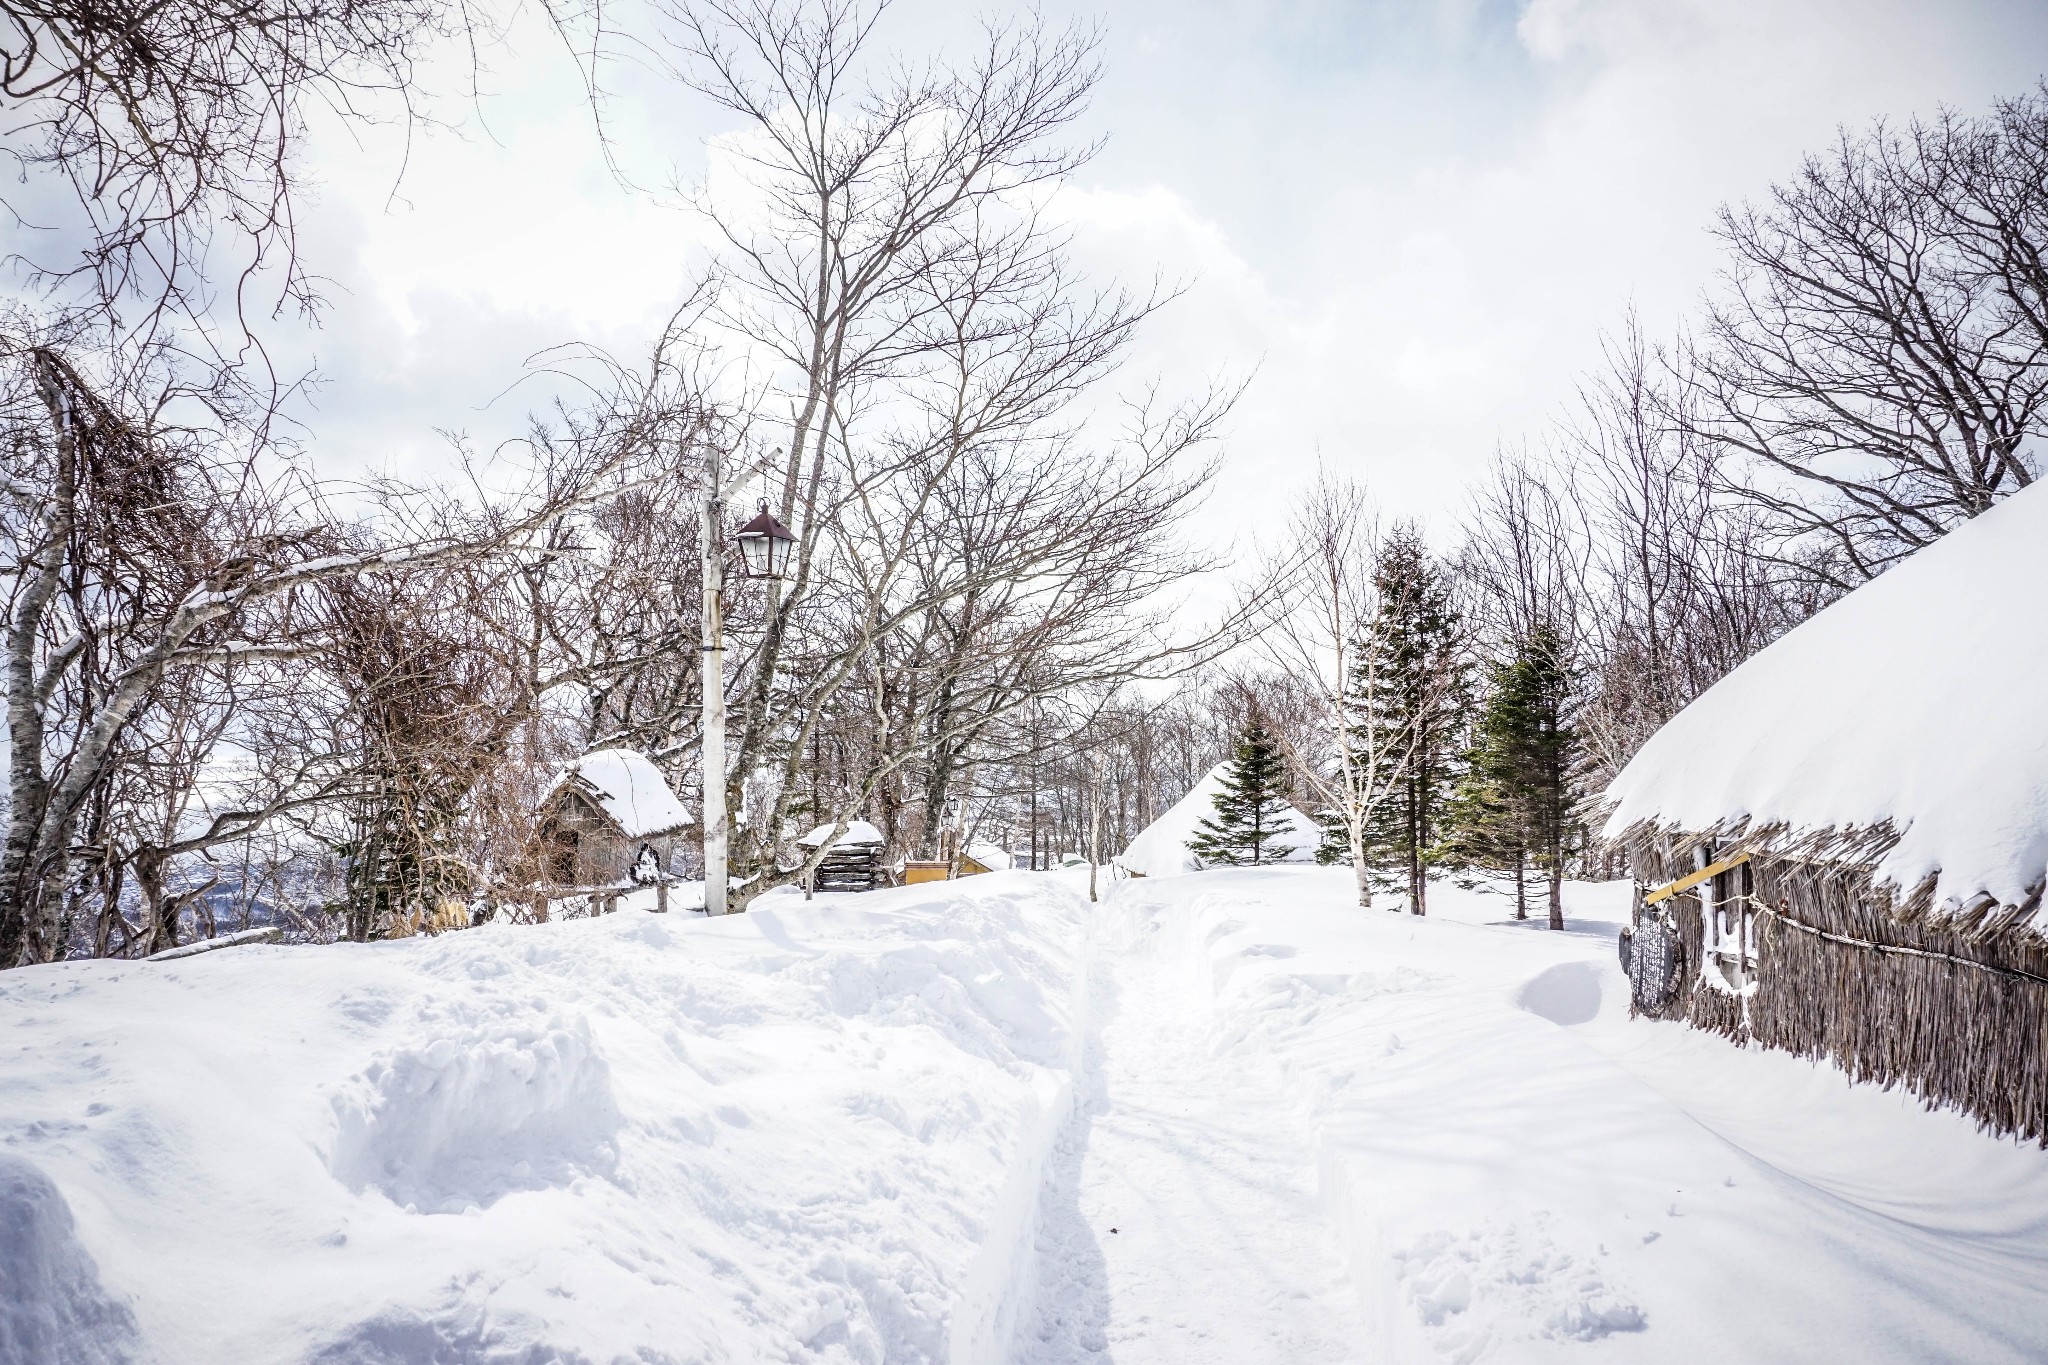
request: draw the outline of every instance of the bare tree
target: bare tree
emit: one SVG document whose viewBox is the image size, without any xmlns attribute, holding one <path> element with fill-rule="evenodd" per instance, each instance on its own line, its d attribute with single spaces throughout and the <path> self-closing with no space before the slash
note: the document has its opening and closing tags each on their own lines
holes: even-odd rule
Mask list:
<svg viewBox="0 0 2048 1365">
<path fill-rule="evenodd" d="M 65 888 L 74 864 L 78 826 L 156 715 L 205 677 L 309 656 L 321 642 L 302 633 L 313 600 L 330 587 L 375 576 L 470 562 L 526 544 L 565 516 L 602 498 L 624 453 L 614 449 L 592 467 L 561 471 L 542 488 L 522 491 L 462 522 L 409 527 L 401 497 L 385 497 L 382 528 L 340 518 L 313 486 L 276 472 L 272 450 L 227 410 L 181 384 L 175 366 L 144 359 L 98 386 L 57 345 L 38 343 L 6 353 L 0 420 L 5 425 L 0 543 L 9 559 L 5 656 L 10 751 L 8 833 L 0 861 L 0 966 L 48 959 L 63 951 Z"/>
<path fill-rule="evenodd" d="M 1989 121 L 1944 114 L 1932 123 L 1843 134 L 1828 155 L 1809 158 L 1793 181 L 1774 187 L 1766 204 L 1724 209 L 1718 229 L 1732 260 L 1710 312 L 1687 415 L 1701 436 L 1741 453 L 1751 464 L 1744 490 L 1769 515 L 1782 562 L 1840 591 L 1862 582 L 2037 476 L 2039 443 L 2048 432 L 2048 331 L 2043 328 L 2041 261 L 2048 234 L 2038 188 L 2026 185 L 2040 157 L 2048 101 L 2010 101 Z"/>
<path fill-rule="evenodd" d="M 1161 300 L 1083 287 L 1039 201 L 1089 153 L 1060 143 L 1095 81 L 1090 34 L 1052 31 L 1036 20 L 991 29 L 963 64 L 884 65 L 871 50 L 878 7 L 738 0 L 670 9 L 681 78 L 747 121 L 737 145 L 753 198 L 700 203 L 725 240 L 708 330 L 735 353 L 765 359 L 778 380 L 767 398 L 789 408 L 788 438 L 769 483 L 771 507 L 800 533 L 790 580 L 767 587 L 729 683 L 737 726 L 726 800 L 750 814 L 736 853 L 756 892 L 786 877 L 793 814 L 838 824 L 870 807 L 900 849 L 930 848 L 948 822 L 954 785 L 966 770 L 1004 762 L 1013 717 L 1066 690 L 1185 667 L 1219 632 L 1154 641 L 1157 594 L 1197 566 L 1168 535 L 1207 480 L 1204 451 L 1235 394 L 1224 390 L 1182 405 L 1142 401 L 1123 440 L 1103 433 L 1083 399 L 1111 374 L 1135 330 Z M 831 747 L 834 783 L 803 779 Z"/>
</svg>

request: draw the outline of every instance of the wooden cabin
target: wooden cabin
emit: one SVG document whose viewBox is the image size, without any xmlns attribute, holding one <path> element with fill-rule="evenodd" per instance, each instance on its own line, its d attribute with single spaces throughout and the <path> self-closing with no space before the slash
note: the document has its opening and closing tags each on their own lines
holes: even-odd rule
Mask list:
<svg viewBox="0 0 2048 1365">
<path fill-rule="evenodd" d="M 666 878 L 677 840 L 693 820 L 651 761 L 637 751 L 613 748 L 590 752 L 564 768 L 543 798 L 539 832 L 543 878 L 552 885 L 582 887 L 614 886 Z"/>
<path fill-rule="evenodd" d="M 1014 867 L 1014 860 L 1007 851 L 991 843 L 977 841 L 969 843 L 959 857 L 959 876 L 979 875 L 999 871 L 1008 871 Z"/>
<path fill-rule="evenodd" d="M 1606 833 L 1628 851 L 1639 890 L 1624 950 L 1635 1012 L 1838 1063 L 1852 1078 L 1905 1087 L 1931 1106 L 1957 1107 L 1991 1130 L 2048 1142 L 2048 735 L 2048 484 L 2025 489 L 1805 622 L 1729 674 L 1655 735 L 1611 785 Z"/>
<path fill-rule="evenodd" d="M 822 845 L 830 845 L 808 883 L 807 890 L 823 892 L 851 892 L 866 891 L 889 885 L 889 873 L 884 861 L 885 841 L 879 828 L 864 820 L 853 820 L 835 837 L 833 824 L 819 825 L 796 842 L 807 858 Z"/>
</svg>

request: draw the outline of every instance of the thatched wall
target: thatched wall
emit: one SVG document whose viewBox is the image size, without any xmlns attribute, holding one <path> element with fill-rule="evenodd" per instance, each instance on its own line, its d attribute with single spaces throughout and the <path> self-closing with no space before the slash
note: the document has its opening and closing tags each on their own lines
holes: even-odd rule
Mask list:
<svg viewBox="0 0 2048 1365">
<path fill-rule="evenodd" d="M 1680 988 L 1658 1014 L 1739 1039 L 1835 1062 L 1856 1079 L 1906 1087 L 1932 1107 L 1951 1106 L 1971 1114 L 1990 1130 L 2048 1143 L 2048 950 L 2038 937 L 2012 932 L 1991 915 L 1974 919 L 1974 934 L 1930 921 L 1912 896 L 1899 906 L 1885 890 L 1872 888 L 1866 866 L 1765 853 L 1751 859 L 1752 900 L 1761 905 L 1755 990 L 1745 997 L 1698 982 L 1705 941 L 1700 898 L 1690 891 L 1672 899 L 1685 959 Z M 1635 874 L 1645 885 L 1661 885 L 1689 872 L 1696 840 L 1644 837 L 1634 845 Z"/>
<path fill-rule="evenodd" d="M 563 886 L 602 886 L 628 883 L 642 846 L 652 846 L 660 867 L 667 869 L 676 838 L 672 833 L 636 839 L 626 837 L 614 820 L 599 806 L 574 788 L 563 786 L 551 796 L 543 814 L 539 835 L 541 880 Z"/>
</svg>

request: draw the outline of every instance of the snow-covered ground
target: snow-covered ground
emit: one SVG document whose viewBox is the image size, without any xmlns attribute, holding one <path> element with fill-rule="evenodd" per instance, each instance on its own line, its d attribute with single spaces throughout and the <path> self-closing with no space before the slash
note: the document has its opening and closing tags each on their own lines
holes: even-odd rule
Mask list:
<svg viewBox="0 0 2048 1365">
<path fill-rule="evenodd" d="M 858 899 L 778 897 L 777 907 L 719 921 L 641 913 L 360 946 L 243 948 L 163 964 L 66 963 L 0 975 L 0 1362 L 15 1365 L 144 1360 L 179 1365 L 617 1362 L 998 1360 L 1029 1282 L 1031 1222 L 1043 1159 L 1066 1116 L 1085 1000 L 1086 901 L 1051 881 L 1009 874 Z"/>
<path fill-rule="evenodd" d="M 1571 887 L 1571 933 L 1503 922 L 1502 900 L 1437 887 L 1429 920 L 1356 909 L 1345 872 L 1291 867 L 1122 882 L 1099 907 L 1084 901 L 1085 873 L 1010 873 L 859 897 L 773 898 L 726 922 L 640 913 L 361 947 L 240 949 L 164 964 L 64 964 L 0 978 L 0 1362 L 498 1362 L 839 1361 L 1080 1362 L 2041 1360 L 2048 1347 L 2048 1157 L 1809 1064 L 1627 1015 L 1612 939 L 1623 887 Z"/>
</svg>

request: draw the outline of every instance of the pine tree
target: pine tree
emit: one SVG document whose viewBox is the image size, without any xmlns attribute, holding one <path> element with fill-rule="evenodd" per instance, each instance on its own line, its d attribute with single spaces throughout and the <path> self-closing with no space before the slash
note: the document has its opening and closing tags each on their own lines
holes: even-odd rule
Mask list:
<svg viewBox="0 0 2048 1365">
<path fill-rule="evenodd" d="M 1361 644 L 1354 682 L 1356 725 L 1360 742 L 1386 758 L 1400 776 L 1374 814 L 1367 840 L 1370 862 L 1393 873 L 1397 885 L 1405 882 L 1410 913 L 1425 914 L 1428 873 L 1446 859 L 1441 840 L 1466 744 L 1462 734 L 1469 708 L 1469 670 L 1461 618 L 1453 601 L 1448 575 L 1426 548 L 1416 527 L 1396 526 L 1381 551 L 1374 578 L 1378 610 Z"/>
<path fill-rule="evenodd" d="M 1548 880 L 1549 927 L 1563 929 L 1561 898 L 1564 865 L 1571 849 L 1573 794 L 1571 777 L 1578 755 L 1578 737 L 1568 718 L 1575 675 L 1562 634 L 1550 626 L 1538 626 L 1517 644 L 1509 659 L 1492 667 L 1486 702 L 1477 721 L 1467 771 L 1454 806 L 1455 844 L 1463 857 L 1516 872 L 1518 919 L 1526 916 L 1523 868 L 1532 855 Z"/>
<path fill-rule="evenodd" d="M 1579 738 L 1569 719 L 1575 679 L 1568 647 L 1559 631 L 1540 625 L 1521 644 L 1511 668 L 1515 701 L 1511 714 L 1515 723 L 1510 753 L 1529 830 L 1529 847 L 1548 878 L 1549 928 L 1563 931 L 1562 882 L 1574 830 L 1572 776 L 1578 758 Z"/>
<path fill-rule="evenodd" d="M 1204 818 L 1187 844 L 1203 865 L 1258 865 L 1280 860 L 1288 850 L 1268 846 L 1290 832 L 1282 814 L 1288 809 L 1285 762 L 1278 744 L 1262 723 L 1254 719 L 1242 734 L 1222 775 L 1222 789 L 1214 796 L 1215 819 Z"/>
<path fill-rule="evenodd" d="M 1474 724 L 1471 743 L 1447 811 L 1446 862 L 1460 870 L 1510 871 L 1516 883 L 1516 920 L 1527 919 L 1527 870 L 1531 832 L 1530 808 L 1517 758 L 1518 737 L 1523 721 L 1522 678 L 1511 661 L 1489 664 L 1485 697 Z"/>
</svg>

